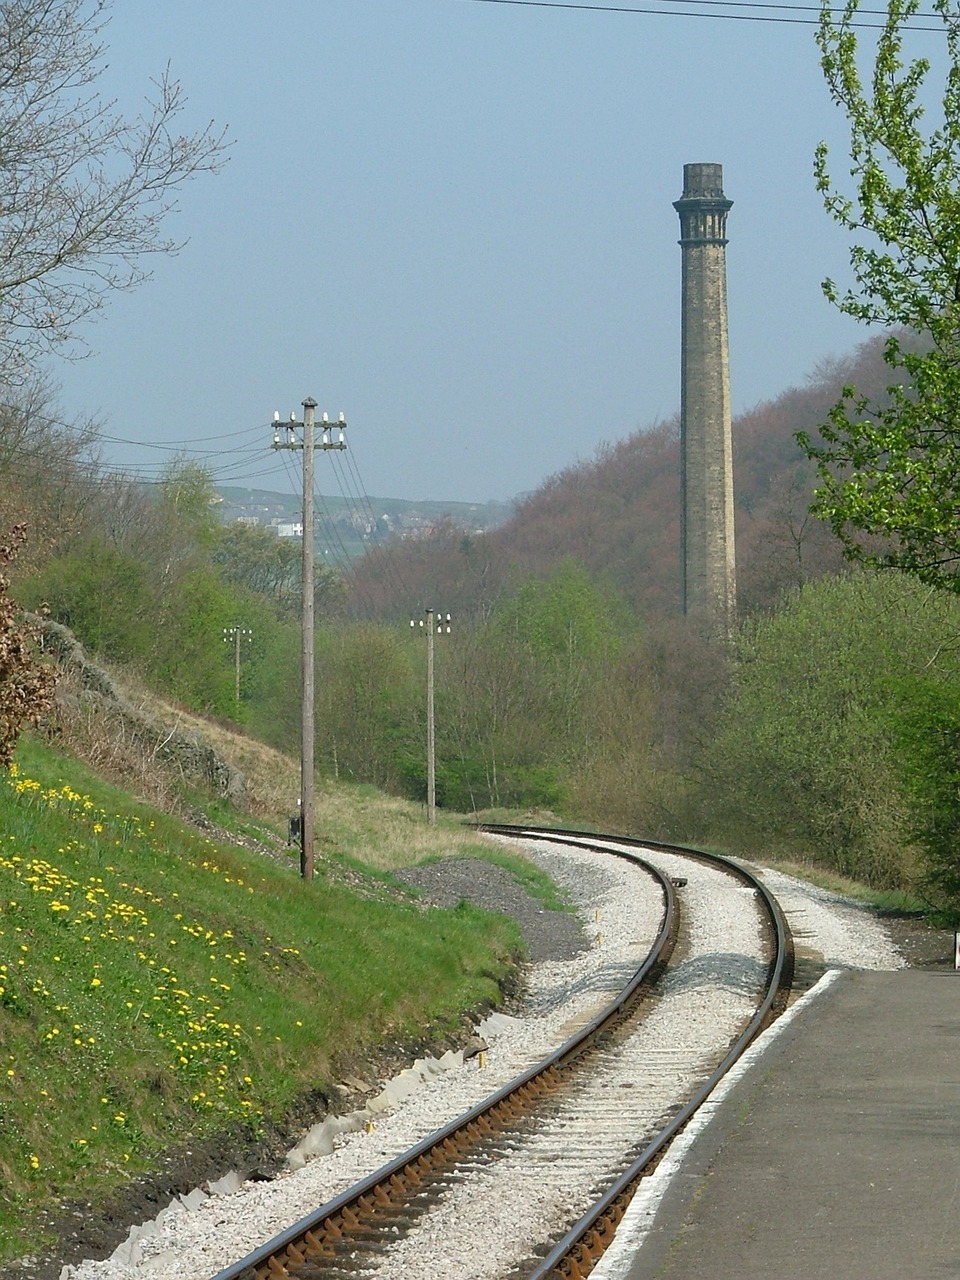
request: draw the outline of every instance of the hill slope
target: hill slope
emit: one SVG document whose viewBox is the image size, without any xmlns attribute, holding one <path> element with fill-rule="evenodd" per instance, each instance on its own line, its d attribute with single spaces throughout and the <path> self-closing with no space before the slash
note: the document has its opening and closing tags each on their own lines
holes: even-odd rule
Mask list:
<svg viewBox="0 0 960 1280">
<path fill-rule="evenodd" d="M 466 1027 L 465 1013 L 502 1003 L 522 945 L 514 923 L 464 905 L 424 912 L 413 894 L 385 872 L 434 855 L 490 856 L 492 847 L 451 819 L 427 827 L 420 808 L 364 788 L 324 783 L 317 796 L 318 871 L 312 883 L 300 880 L 297 860 L 284 844 L 286 784 L 272 791 L 271 774 L 296 775 L 291 762 L 249 740 L 150 702 L 152 714 L 217 751 L 234 772 L 246 768 L 246 802 L 230 801 L 174 764 L 151 788 L 160 808 L 109 782 L 76 757 L 36 736 L 21 739 L 15 768 L 0 781 L 0 1264 L 30 1252 L 59 1262 L 115 1244 L 131 1221 L 153 1214 L 168 1198 L 236 1165 L 248 1168 L 290 1145 L 289 1136 L 346 1099 L 342 1083 L 427 1042 L 445 1046 Z M 102 690 L 86 689 L 75 671 L 61 686 L 57 737 L 94 747 L 119 775 L 126 771 L 125 747 L 110 751 Z M 95 717 L 101 737 L 83 732 Z"/>
<path fill-rule="evenodd" d="M 670 617 L 679 610 L 679 424 L 673 420 L 614 444 L 602 445 L 594 459 L 556 474 L 520 503 L 513 517 L 503 525 L 475 538 L 450 525 L 439 525 L 431 539 L 412 544 L 398 544 L 358 561 L 354 576 L 354 606 L 360 614 L 401 617 L 415 600 L 438 602 L 461 617 L 483 612 L 518 574 L 547 572 L 567 556 L 576 558 L 595 574 L 611 582 L 643 617 Z M 841 552 L 829 530 L 808 515 L 815 473 L 794 442 L 797 431 L 815 432 L 846 383 L 852 382 L 868 392 L 886 385 L 888 371 L 881 361 L 882 336 L 865 343 L 847 360 L 821 366 L 805 387 L 793 389 L 737 418 L 733 425 L 738 591 L 742 611 L 771 606 L 784 589 L 841 568 Z"/>
</svg>

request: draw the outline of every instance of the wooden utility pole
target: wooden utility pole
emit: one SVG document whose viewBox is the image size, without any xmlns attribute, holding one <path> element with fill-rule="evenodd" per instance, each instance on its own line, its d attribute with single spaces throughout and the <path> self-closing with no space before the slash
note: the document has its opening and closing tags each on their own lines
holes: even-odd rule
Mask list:
<svg viewBox="0 0 960 1280">
<path fill-rule="evenodd" d="M 425 613 L 425 621 L 420 621 L 420 626 L 425 628 L 427 640 L 427 790 L 428 822 L 434 823 L 436 818 L 435 757 L 434 675 L 434 634 L 450 633 L 450 613 L 435 623 L 433 608 L 426 608 Z M 411 626 L 415 625 L 411 619 Z"/>
<path fill-rule="evenodd" d="M 303 401 L 303 446 L 302 579 L 302 648 L 301 655 L 302 685 L 301 763 L 301 874 L 304 879 L 312 879 L 314 872 L 314 755 L 315 751 L 314 572 L 314 417 L 316 402 L 309 397 Z"/>
<path fill-rule="evenodd" d="M 240 710 L 240 664 L 241 642 L 242 638 L 250 642 L 253 633 L 249 630 L 235 626 L 231 628 L 225 628 L 223 632 L 224 642 L 233 639 L 235 648 L 235 714 L 238 721 Z"/>
<path fill-rule="evenodd" d="M 344 430 L 346 424 L 341 413 L 337 427 L 339 433 L 337 441 L 331 441 L 331 427 L 324 413 L 322 438 L 319 447 L 315 442 L 315 417 L 316 401 L 309 397 L 301 403 L 305 414 L 301 423 L 293 412 L 286 426 L 287 440 L 282 441 L 279 412 L 274 413 L 274 449 L 303 449 L 302 540 L 302 616 L 301 671 L 302 698 L 301 721 L 301 792 L 300 803 L 301 877 L 312 880 L 314 872 L 314 756 L 315 733 L 314 714 L 315 702 L 314 677 L 314 449 L 346 449 Z M 297 438 L 298 427 L 302 438 Z"/>
<path fill-rule="evenodd" d="M 431 824 L 435 822 L 436 793 L 435 782 L 435 727 L 434 704 L 434 652 L 433 609 L 426 609 L 427 648 L 427 786 L 428 820 Z"/>
</svg>

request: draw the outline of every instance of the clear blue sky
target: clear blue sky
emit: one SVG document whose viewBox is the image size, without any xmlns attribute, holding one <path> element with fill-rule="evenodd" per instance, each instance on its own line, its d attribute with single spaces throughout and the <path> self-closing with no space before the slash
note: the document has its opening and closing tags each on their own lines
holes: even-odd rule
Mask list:
<svg viewBox="0 0 960 1280">
<path fill-rule="evenodd" d="M 676 201 L 685 162 L 720 162 L 731 209 L 727 257 L 733 400 L 736 413 L 805 380 L 822 358 L 849 352 L 867 335 L 829 306 L 819 290 L 824 275 L 847 279 L 845 238 L 823 210 L 812 179 L 813 151 L 821 137 L 832 143 L 839 173 L 846 172 L 846 130 L 822 80 L 812 26 L 676 15 L 697 5 L 664 1 L 662 14 L 589 12 L 456 0 L 171 0 L 157 5 L 117 0 L 106 36 L 110 65 L 104 84 L 125 112 L 135 112 L 166 61 L 187 92 L 190 126 L 215 118 L 235 140 L 226 170 L 187 186 L 171 231 L 190 241 L 177 258 L 158 260 L 152 281 L 114 301 L 87 334 L 93 353 L 78 364 L 55 363 L 65 416 L 98 415 L 111 442 L 106 458 L 153 475 L 179 445 L 211 464 L 223 482 L 287 490 L 290 478 L 269 446 L 272 411 L 288 415 L 307 396 L 348 419 L 353 461 L 370 496 L 471 501 L 509 498 L 678 410 L 680 257 Z M 318 488 L 334 493 L 319 457 Z"/>
</svg>

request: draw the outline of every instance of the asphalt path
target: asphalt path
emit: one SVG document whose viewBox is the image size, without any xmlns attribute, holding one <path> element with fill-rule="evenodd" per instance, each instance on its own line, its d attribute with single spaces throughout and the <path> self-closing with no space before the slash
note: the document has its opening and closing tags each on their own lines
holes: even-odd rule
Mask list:
<svg viewBox="0 0 960 1280">
<path fill-rule="evenodd" d="M 959 1280 L 960 1276 L 960 972 L 904 970 L 892 972 L 837 972 L 757 1057 L 752 1066 L 728 1092 L 671 1177 L 643 1241 L 620 1273 L 627 1280 Z"/>
</svg>

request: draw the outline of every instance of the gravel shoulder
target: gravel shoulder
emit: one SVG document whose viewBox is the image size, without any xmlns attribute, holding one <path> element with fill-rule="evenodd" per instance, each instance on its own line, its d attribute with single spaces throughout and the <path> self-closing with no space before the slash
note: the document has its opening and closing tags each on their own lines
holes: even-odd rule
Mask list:
<svg viewBox="0 0 960 1280">
<path fill-rule="evenodd" d="M 547 909 L 524 889 L 507 869 L 481 859 L 458 858 L 409 868 L 396 873 L 398 879 L 417 890 L 422 904 L 449 909 L 464 900 L 486 911 L 510 916 L 518 923 L 526 944 L 528 961 L 532 963 L 570 959 L 590 945 L 579 916 L 575 911 L 556 911 Z"/>
</svg>

